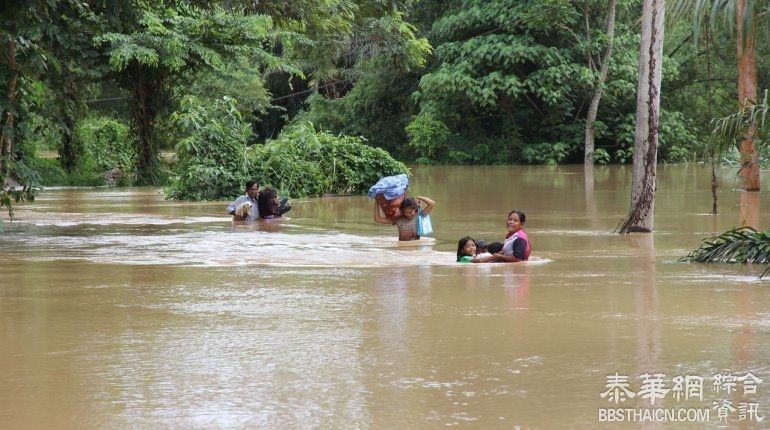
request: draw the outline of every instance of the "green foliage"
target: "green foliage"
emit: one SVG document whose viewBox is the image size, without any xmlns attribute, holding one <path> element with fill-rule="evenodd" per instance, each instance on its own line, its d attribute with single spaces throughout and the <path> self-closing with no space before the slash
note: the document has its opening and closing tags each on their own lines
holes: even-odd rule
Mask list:
<svg viewBox="0 0 770 430">
<path fill-rule="evenodd" d="M 312 122 L 318 129 L 328 131 L 334 134 L 341 134 L 365 137 L 369 145 L 379 147 L 400 158 L 408 158 L 414 152 L 404 143 L 408 140 L 405 128 L 409 122 L 410 116 L 416 113 L 414 103 L 405 102 L 417 87 L 418 81 L 416 72 L 405 72 L 386 58 L 380 57 L 356 65 L 362 75 L 351 91 L 341 98 L 327 98 L 317 94 L 308 99 L 309 108 L 307 112 L 301 113 L 294 119 L 294 123 Z"/>
<path fill-rule="evenodd" d="M 529 163 L 534 163 L 550 165 L 556 165 L 562 162 L 567 156 L 570 150 L 570 146 L 563 142 L 554 142 L 550 143 L 543 143 L 532 145 L 525 145 L 522 150 L 522 155 L 525 161 Z"/>
<path fill-rule="evenodd" d="M 583 33 L 582 10 L 569 1 L 559 0 L 469 0 L 450 3 L 444 15 L 432 23 L 431 40 L 437 48 L 434 63 L 429 72 L 421 78 L 419 89 L 415 96 L 420 104 L 420 111 L 406 129 L 423 130 L 423 124 L 443 123 L 451 137 L 450 148 L 441 152 L 432 151 L 434 146 L 426 145 L 422 133 L 410 133 L 410 147 L 423 150 L 416 155 L 432 162 L 459 162 L 459 158 L 449 154 L 466 153 L 462 163 L 560 163 L 579 158 L 584 136 L 584 108 L 597 78 L 586 60 L 585 39 L 573 40 L 577 33 Z M 621 100 L 624 109 L 631 110 L 631 100 Z M 632 49 L 631 44 L 620 43 L 621 49 Z M 596 133 L 599 145 L 603 143 L 601 133 Z M 621 43 L 627 28 L 621 26 Z M 619 110 L 610 108 L 609 112 L 617 115 Z"/>
<path fill-rule="evenodd" d="M 259 124 L 265 138 L 270 138 L 289 120 L 299 123 L 310 121 L 320 129 L 338 133 L 365 137 L 371 145 L 381 147 L 392 154 L 403 157 L 408 150 L 403 144 L 406 140 L 405 127 L 414 111 L 414 105 L 404 102 L 416 88 L 420 71 L 426 64 L 432 49 L 428 41 L 409 20 L 415 1 L 345 0 L 302 0 L 307 7 L 300 15 L 302 20 L 280 18 L 279 27 L 292 30 L 289 34 L 280 34 L 280 42 L 285 58 L 298 61 L 308 79 L 298 83 L 288 80 L 293 89 L 274 83 L 275 76 L 269 76 L 270 87 L 277 100 Z M 308 112 L 297 114 L 297 107 L 307 99 Z M 308 96 L 305 86 L 316 94 Z"/>
<path fill-rule="evenodd" d="M 264 145 L 257 145 L 249 148 L 249 158 L 253 164 L 252 176 L 264 184 L 277 188 L 282 194 L 295 197 L 318 196 L 329 193 L 340 194 L 363 193 L 381 177 L 408 172 L 406 166 L 392 158 L 388 153 L 381 149 L 368 146 L 361 138 L 316 131 L 311 123 L 304 123 L 285 130 L 278 139 L 271 141 Z"/>
<path fill-rule="evenodd" d="M 167 190 L 169 198 L 188 200 L 222 199 L 235 197 L 242 192 L 245 181 L 249 179 L 252 168 L 252 164 L 246 154 L 246 140 L 250 133 L 249 126 L 243 122 L 235 100 L 229 97 L 223 97 L 210 106 L 202 103 L 197 97 L 189 96 L 182 100 L 180 110 L 171 115 L 171 120 L 186 135 L 176 145 L 177 159 L 170 185 Z"/>
<path fill-rule="evenodd" d="M 420 115 L 413 120 L 406 128 L 409 138 L 409 146 L 414 149 L 417 153 L 428 159 L 437 158 L 444 158 L 444 153 L 447 152 L 447 144 L 450 137 L 450 132 L 446 125 L 442 122 L 429 115 Z"/>
<path fill-rule="evenodd" d="M 75 144 L 83 149 L 83 156 L 76 167 L 83 172 L 92 172 L 98 175 L 115 168 L 120 169 L 124 174 L 124 184 L 130 184 L 129 178 L 135 173 L 137 158 L 135 145 L 128 125 L 114 119 L 105 117 L 94 117 L 85 119 L 77 125 L 75 133 Z"/>
<path fill-rule="evenodd" d="M 764 97 L 761 103 L 747 106 L 741 108 L 736 112 L 721 118 L 715 118 L 709 149 L 716 154 L 724 154 L 731 147 L 737 145 L 740 141 L 744 139 L 748 132 L 752 129 L 752 139 L 759 147 L 766 146 L 770 141 L 770 118 L 767 117 L 770 112 L 770 104 L 768 104 L 768 93 L 766 89 Z"/>
<path fill-rule="evenodd" d="M 83 183 L 72 181 L 69 174 L 63 169 L 56 158 L 51 158 L 34 157 L 28 158 L 27 162 L 30 168 L 39 174 L 40 178 L 40 185 L 44 186 L 67 185 L 89 185 L 95 181 L 91 178 Z M 78 175 L 76 172 L 74 175 Z"/>
<path fill-rule="evenodd" d="M 2 161 L 5 169 L 7 169 L 8 177 L 12 179 L 7 185 L 3 177 L 3 183 L 0 183 L 0 208 L 6 207 L 10 219 L 14 220 L 13 204 L 23 201 L 34 201 L 36 195 L 40 187 L 40 178 L 37 172 L 29 167 L 22 161 L 8 156 L 4 156 Z M 0 219 L 0 232 L 4 231 L 4 223 Z"/>
<path fill-rule="evenodd" d="M 597 164 L 607 164 L 609 163 L 611 159 L 609 153 L 603 148 L 599 148 L 595 150 L 594 155 L 594 162 Z"/>
<path fill-rule="evenodd" d="M 766 2 L 758 1 L 732 0 L 673 0 L 669 6 L 672 20 L 681 20 L 689 17 L 692 21 L 693 34 L 695 35 L 695 43 L 702 36 L 704 24 L 710 23 L 709 31 L 714 32 L 718 26 L 726 26 L 732 34 L 736 34 L 736 14 L 738 10 L 737 1 L 743 1 L 744 18 L 743 23 L 743 34 L 741 38 L 757 34 L 761 28 L 759 24 L 764 24 L 768 36 L 770 36 L 770 20 L 767 20 L 767 12 L 770 7 Z"/>
<path fill-rule="evenodd" d="M 157 151 L 160 145 L 155 123 L 162 122 L 164 114 L 173 108 L 173 84 L 182 85 L 193 72 L 205 69 L 228 73 L 227 63 L 247 61 L 259 66 L 260 70 L 281 71 L 296 73 L 301 72 L 270 51 L 273 19 L 264 15 L 243 13 L 226 10 L 219 6 L 203 4 L 206 8 L 182 1 L 170 4 L 153 2 L 135 4 L 134 13 L 138 18 L 127 26 L 119 26 L 94 38 L 95 43 L 103 49 L 109 60 L 113 78 L 130 92 L 132 126 L 137 137 L 139 160 L 136 180 L 141 184 L 157 184 Z"/>
<path fill-rule="evenodd" d="M 242 55 L 257 58 L 269 68 L 282 68 L 287 65 L 277 57 L 264 50 L 263 43 L 269 38 L 272 21 L 269 16 L 235 14 L 216 7 L 207 10 L 181 3 L 176 7 L 168 7 L 161 4 L 141 10 L 135 31 L 127 33 L 105 33 L 94 38 L 96 45 L 107 47 L 110 67 L 117 72 L 125 71 L 133 64 L 145 66 L 151 69 L 178 72 L 186 68 L 204 64 L 216 70 L 224 69 L 227 59 Z"/>
<path fill-rule="evenodd" d="M 759 232 L 750 227 L 743 227 L 727 231 L 719 235 L 705 239 L 699 247 L 679 260 L 685 262 L 718 263 L 746 263 L 765 264 L 770 263 L 770 230 L 763 232 Z M 769 266 L 763 272 L 762 277 L 770 270 Z"/>
</svg>

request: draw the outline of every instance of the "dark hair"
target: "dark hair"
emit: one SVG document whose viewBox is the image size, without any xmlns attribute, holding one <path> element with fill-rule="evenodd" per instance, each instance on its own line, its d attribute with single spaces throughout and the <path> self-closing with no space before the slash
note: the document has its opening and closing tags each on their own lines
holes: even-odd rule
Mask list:
<svg viewBox="0 0 770 430">
<path fill-rule="evenodd" d="M 500 242 L 491 242 L 487 247 L 487 252 L 491 253 L 492 254 L 496 254 L 502 251 L 504 245 Z"/>
<path fill-rule="evenodd" d="M 277 194 L 276 190 L 268 187 L 261 190 L 259 192 L 257 204 L 260 218 L 263 218 L 267 216 L 274 215 L 279 215 L 277 206 L 273 201 Z"/>
<path fill-rule="evenodd" d="M 468 241 L 474 242 L 475 245 L 475 240 L 472 238 L 467 236 L 462 238 L 461 238 L 458 243 L 457 257 L 457 261 L 459 261 L 461 257 L 465 256 L 466 255 L 464 252 L 464 248 Z"/>
<path fill-rule="evenodd" d="M 517 214 L 522 225 L 526 223 L 525 222 L 526 217 L 523 211 L 517 210 L 512 210 L 508 215 L 508 217 L 515 213 Z"/>
<path fill-rule="evenodd" d="M 245 183 L 245 188 L 247 191 L 251 189 L 253 185 L 255 185 L 256 184 L 259 188 L 259 185 L 258 181 L 254 180 L 250 180 Z"/>
<path fill-rule="evenodd" d="M 407 208 L 411 208 L 415 210 L 419 210 L 418 209 L 417 203 L 414 198 L 409 197 L 409 198 L 404 199 L 401 203 L 400 208 L 402 212 Z"/>
</svg>

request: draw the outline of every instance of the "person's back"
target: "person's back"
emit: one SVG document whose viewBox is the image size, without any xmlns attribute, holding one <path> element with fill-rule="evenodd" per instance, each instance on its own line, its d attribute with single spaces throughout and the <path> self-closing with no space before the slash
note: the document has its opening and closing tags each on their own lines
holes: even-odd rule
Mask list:
<svg viewBox="0 0 770 430">
<path fill-rule="evenodd" d="M 261 219 L 267 219 L 278 218 L 291 209 L 291 206 L 286 204 L 287 200 L 286 198 L 281 202 L 278 201 L 276 189 L 266 188 L 259 193 L 258 205 Z"/>
</svg>

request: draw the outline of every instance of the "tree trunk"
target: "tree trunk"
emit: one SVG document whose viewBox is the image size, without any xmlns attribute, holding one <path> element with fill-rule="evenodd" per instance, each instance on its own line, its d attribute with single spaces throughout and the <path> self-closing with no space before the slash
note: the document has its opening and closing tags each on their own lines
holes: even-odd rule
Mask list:
<svg viewBox="0 0 770 430">
<path fill-rule="evenodd" d="M 6 89 L 7 107 L 2 113 L 0 129 L 0 167 L 0 178 L 4 179 L 8 179 L 7 172 L 8 166 L 4 165 L 3 157 L 10 156 L 13 148 L 15 130 L 14 130 L 16 102 L 18 94 L 17 88 L 18 78 L 18 70 L 15 53 L 15 40 L 9 33 L 6 45 L 6 55 L 8 63 L 8 67 L 11 72 Z"/>
<path fill-rule="evenodd" d="M 594 163 L 594 153 L 595 125 L 599 104 L 603 93 L 604 85 L 607 78 L 609 65 L 612 51 L 615 25 L 615 20 L 616 0 L 609 0 L 608 8 L 607 29 L 607 43 L 600 67 L 600 75 L 598 80 L 595 85 L 594 92 L 588 111 L 586 122 L 584 158 L 584 164 L 591 167 Z"/>
<path fill-rule="evenodd" d="M 75 132 L 76 116 L 77 108 L 80 104 L 78 89 L 75 76 L 70 73 L 65 66 L 61 70 L 59 87 L 54 91 L 58 100 L 58 107 L 63 127 L 61 143 L 59 150 L 59 163 L 64 170 L 71 173 L 83 155 L 83 151 L 82 147 L 76 146 L 74 138 Z"/>
<path fill-rule="evenodd" d="M 75 147 L 74 140 L 74 128 L 75 120 L 73 116 L 67 112 L 62 111 L 60 114 L 62 115 L 62 121 L 65 129 L 62 135 L 62 141 L 59 153 L 59 163 L 64 170 L 68 172 L 72 172 L 77 164 L 80 155 Z"/>
<path fill-rule="evenodd" d="M 131 105 L 132 125 L 136 134 L 138 149 L 138 159 L 136 184 L 141 185 L 158 185 L 157 169 L 158 163 L 158 150 L 155 123 L 157 112 L 157 101 L 161 97 L 162 81 L 152 77 L 140 70 L 131 93 Z"/>
<path fill-rule="evenodd" d="M 633 232 L 651 232 L 653 228 L 654 203 L 656 187 L 656 172 L 659 118 L 660 91 L 664 29 L 664 0 L 648 0 L 643 3 L 642 27 L 640 48 L 639 71 L 633 168 L 631 208 L 627 218 L 618 231 L 622 234 Z"/>
<path fill-rule="evenodd" d="M 736 0 L 736 20 L 738 75 L 738 94 L 740 107 L 753 106 L 757 100 L 757 77 L 756 54 L 756 43 L 753 31 L 744 33 L 744 16 L 748 0 Z M 754 129 L 749 129 L 745 138 L 740 144 L 741 166 L 740 174 L 743 180 L 743 190 L 748 191 L 760 191 L 760 175 L 758 155 L 755 149 L 753 141 Z"/>
<path fill-rule="evenodd" d="M 712 74 L 711 51 L 711 35 L 709 31 L 710 23 L 710 19 L 708 13 L 704 16 L 706 20 L 704 28 L 705 34 L 706 53 L 707 65 L 707 95 L 708 117 L 713 119 L 712 106 L 713 102 L 712 97 Z M 712 148 L 711 161 L 711 172 L 712 176 L 711 180 L 712 206 L 711 215 L 717 215 L 718 211 L 717 199 L 718 197 L 717 193 L 718 183 L 716 172 L 716 162 L 717 155 Z"/>
</svg>

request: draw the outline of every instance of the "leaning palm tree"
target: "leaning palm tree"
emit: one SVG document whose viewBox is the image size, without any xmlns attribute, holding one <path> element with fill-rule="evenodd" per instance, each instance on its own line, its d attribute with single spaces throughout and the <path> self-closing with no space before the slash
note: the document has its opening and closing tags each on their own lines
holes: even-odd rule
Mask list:
<svg viewBox="0 0 770 430">
<path fill-rule="evenodd" d="M 770 7 L 770 0 L 761 1 L 753 0 L 671 0 L 669 4 L 670 15 L 674 21 L 689 17 L 693 20 L 696 44 L 704 22 L 713 34 L 717 22 L 726 23 L 730 31 L 736 38 L 736 54 L 738 69 L 738 101 L 741 108 L 753 105 L 757 100 L 756 36 L 762 23 L 770 29 L 770 22 L 767 12 Z M 759 167 L 759 159 L 754 143 L 752 129 L 747 129 L 740 143 L 741 163 L 740 174 L 743 180 L 743 189 L 747 191 L 759 191 L 760 184 Z"/>
</svg>

